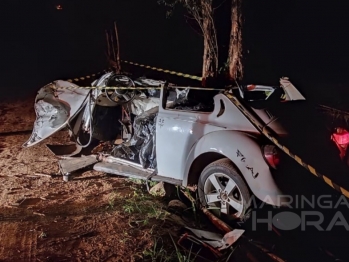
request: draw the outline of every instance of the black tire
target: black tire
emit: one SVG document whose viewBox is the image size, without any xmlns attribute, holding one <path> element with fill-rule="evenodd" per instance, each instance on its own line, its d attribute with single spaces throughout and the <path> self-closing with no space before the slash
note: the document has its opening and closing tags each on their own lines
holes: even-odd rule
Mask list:
<svg viewBox="0 0 349 262">
<path fill-rule="evenodd" d="M 226 158 L 220 159 L 208 165 L 202 172 L 199 178 L 198 185 L 198 193 L 200 201 L 203 206 L 208 207 L 213 214 L 227 221 L 236 220 L 244 220 L 246 219 L 245 215 L 248 214 L 248 211 L 251 204 L 251 196 L 250 191 L 244 180 L 241 176 L 238 170 L 237 170 L 229 159 Z M 219 185 L 225 188 L 229 181 L 232 186 L 235 182 L 234 189 L 228 195 L 224 193 L 226 191 L 217 192 L 215 187 L 211 193 L 210 188 L 214 187 L 210 180 L 216 178 L 220 183 Z M 206 196 L 209 193 L 213 195 L 218 194 L 220 200 L 217 202 L 208 204 Z M 232 207 L 233 199 L 238 203 L 240 211 L 236 212 L 237 210 Z M 228 206 L 226 214 L 221 212 L 221 208 L 223 201 L 227 207 Z"/>
</svg>

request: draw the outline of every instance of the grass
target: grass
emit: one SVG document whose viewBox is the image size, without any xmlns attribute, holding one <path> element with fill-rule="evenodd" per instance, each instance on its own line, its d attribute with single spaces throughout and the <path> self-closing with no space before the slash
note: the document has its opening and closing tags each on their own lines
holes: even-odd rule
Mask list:
<svg viewBox="0 0 349 262">
<path fill-rule="evenodd" d="M 166 209 L 165 203 L 163 201 L 160 197 L 149 194 L 145 188 L 145 183 L 143 180 L 135 179 L 127 179 L 127 187 L 131 190 L 126 193 L 122 193 L 116 191 L 110 194 L 106 208 L 107 212 L 116 212 L 128 219 L 128 224 L 130 228 L 124 230 L 123 240 L 126 245 L 126 241 L 133 241 L 132 230 L 136 230 L 141 231 L 150 244 L 146 247 L 144 249 L 138 256 L 142 257 L 141 261 L 152 261 L 170 262 L 174 261 L 187 262 L 195 261 L 196 255 L 190 251 L 183 252 L 177 245 L 171 235 L 171 229 L 173 232 L 173 225 L 168 226 L 167 219 L 170 214 Z M 194 205 L 191 209 L 196 213 Z M 151 186 L 153 186 L 157 183 L 152 182 Z"/>
<path fill-rule="evenodd" d="M 146 182 L 146 180 L 133 178 L 127 178 L 127 180 L 135 184 L 137 184 L 144 185 Z M 151 187 L 155 186 L 158 182 L 156 181 L 150 181 L 152 180 L 148 181 L 148 182 L 150 186 Z"/>
<path fill-rule="evenodd" d="M 153 248 L 145 250 L 143 253 L 145 259 L 154 262 L 192 262 L 196 260 L 197 254 L 192 253 L 191 248 L 189 252 L 185 253 L 180 250 L 171 235 L 169 235 L 170 238 L 173 244 L 173 247 L 168 245 L 169 244 L 165 244 L 162 238 L 157 238 L 154 242 Z M 165 246 L 169 248 L 167 250 Z M 174 246 L 174 250 L 173 252 L 173 248 Z"/>
<path fill-rule="evenodd" d="M 108 207 L 107 205 L 106 209 L 113 210 L 115 205 L 115 200 L 119 198 L 122 195 L 119 193 L 114 192 L 110 195 L 112 196 L 109 196 L 108 203 Z"/>
<path fill-rule="evenodd" d="M 123 196 L 122 194 L 115 192 L 110 196 L 108 200 L 108 204 L 106 207 L 107 210 L 121 210 L 125 213 L 131 215 L 135 215 L 138 217 L 142 217 L 145 218 L 141 220 L 137 220 L 137 222 L 143 221 L 144 225 L 148 223 L 149 219 L 165 220 L 167 215 L 169 214 L 164 208 L 164 206 L 153 196 L 149 194 L 144 192 L 136 187 L 132 193 Z"/>
<path fill-rule="evenodd" d="M 136 214 L 140 216 L 144 217 L 144 223 L 147 223 L 148 220 L 153 218 L 159 220 L 165 220 L 167 215 L 169 214 L 159 202 L 154 201 L 156 198 L 147 193 L 145 193 L 139 190 L 135 190 L 132 195 L 128 197 L 123 199 L 122 208 L 123 211 L 128 214 Z"/>
<path fill-rule="evenodd" d="M 123 244 L 129 241 L 133 241 L 132 231 L 137 230 L 141 231 L 144 236 L 151 244 L 144 249 L 139 256 L 145 259 L 145 261 L 164 261 L 162 262 L 174 261 L 173 256 L 173 248 L 163 244 L 162 237 L 168 233 L 160 227 L 166 222 L 166 218 L 170 213 L 166 211 L 166 207 L 162 200 L 158 197 L 150 195 L 145 189 L 145 183 L 143 180 L 135 179 L 127 179 L 127 187 L 129 190 L 125 193 L 121 193 L 116 190 L 109 195 L 108 202 L 106 206 L 106 210 L 111 213 L 115 212 L 124 216 L 128 221 L 129 228 L 124 230 L 123 239 Z"/>
<path fill-rule="evenodd" d="M 177 246 L 174 240 L 173 240 L 172 236 L 170 236 L 172 241 L 175 248 L 175 252 L 177 260 L 177 261 L 182 262 L 191 262 L 196 260 L 197 254 L 193 254 L 192 251 L 192 245 L 191 247 L 188 254 L 180 252 L 180 251 Z"/>
<path fill-rule="evenodd" d="M 155 239 L 153 247 L 144 251 L 143 254 L 145 258 L 149 258 L 149 260 L 158 262 L 170 262 L 172 258 L 172 255 L 167 253 L 169 252 L 164 248 L 164 244 L 162 238 L 158 238 L 156 239 Z"/>
</svg>

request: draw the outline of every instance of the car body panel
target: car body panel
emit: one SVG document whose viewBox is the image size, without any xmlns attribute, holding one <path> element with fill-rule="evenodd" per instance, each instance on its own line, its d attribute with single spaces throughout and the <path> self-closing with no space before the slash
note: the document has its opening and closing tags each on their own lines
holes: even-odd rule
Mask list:
<svg viewBox="0 0 349 262">
<path fill-rule="evenodd" d="M 305 98 L 298 90 L 289 80 L 289 78 L 285 77 L 284 77 L 280 79 L 280 84 L 283 89 L 285 92 L 287 101 L 300 100 L 306 100 Z"/>
<path fill-rule="evenodd" d="M 159 108 L 159 112 L 157 120 L 156 147 L 158 173 L 162 176 L 169 177 L 182 180 L 185 187 L 189 177 L 190 168 L 195 159 L 202 154 L 207 152 L 218 153 L 230 159 L 239 169 L 253 193 L 261 200 L 265 199 L 265 203 L 276 205 L 280 202 L 278 198 L 282 193 L 276 185 L 269 167 L 262 156 L 261 147 L 258 143 L 247 134 L 252 133 L 259 134 L 256 128 L 252 125 L 235 105 L 223 94 L 219 94 L 214 97 L 214 110 L 210 113 L 206 113 L 191 111 L 175 110 L 165 109 L 163 106 Z M 263 110 L 254 110 L 268 126 L 271 121 L 276 132 L 284 134 L 285 130 L 271 117 Z"/>
<path fill-rule="evenodd" d="M 23 147 L 29 147 L 38 143 L 57 132 L 66 126 L 69 121 L 80 111 L 90 91 L 86 89 L 76 89 L 77 86 L 67 81 L 58 80 L 45 86 L 39 90 L 35 100 L 36 119 L 34 123 L 33 131 L 28 141 L 23 144 Z M 55 88 L 63 88 L 57 90 Z"/>
<path fill-rule="evenodd" d="M 207 134 L 215 131 L 224 130 L 229 126 L 239 130 L 243 129 L 252 132 L 258 132 L 255 128 L 229 100 L 223 94 L 219 94 L 214 97 L 215 105 L 213 112 L 209 113 L 205 113 L 192 111 L 174 110 L 170 110 L 160 106 L 156 126 L 156 144 L 157 166 L 159 174 L 166 177 L 172 177 L 178 179 L 183 179 L 183 172 L 186 158 L 194 144 L 202 137 Z M 221 110 L 222 103 L 224 103 L 224 111 L 218 118 L 217 116 Z M 231 118 L 227 115 L 231 113 L 234 117 Z"/>
<path fill-rule="evenodd" d="M 254 195 L 261 200 L 272 205 L 279 206 L 282 193 L 276 184 L 270 169 L 263 157 L 261 151 L 261 147 L 253 137 L 245 133 L 238 131 L 225 130 L 221 131 L 213 132 L 202 137 L 193 147 L 187 157 L 182 172 L 184 174 L 183 185 L 186 186 L 190 175 L 190 169 L 196 158 L 205 153 L 218 153 L 225 157 L 230 159 L 239 170 Z"/>
</svg>

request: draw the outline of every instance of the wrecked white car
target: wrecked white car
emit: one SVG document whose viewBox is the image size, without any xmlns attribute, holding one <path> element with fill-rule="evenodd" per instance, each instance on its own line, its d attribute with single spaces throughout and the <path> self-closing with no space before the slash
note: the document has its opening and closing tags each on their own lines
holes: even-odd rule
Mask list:
<svg viewBox="0 0 349 262">
<path fill-rule="evenodd" d="M 96 170 L 112 174 L 164 182 L 185 186 L 197 186 L 199 196 L 203 205 L 216 208 L 221 215 L 229 219 L 240 218 L 244 216 L 249 207 L 252 194 L 269 204 L 279 206 L 282 193 L 274 180 L 273 173 L 279 164 L 279 153 L 276 147 L 258 131 L 229 97 L 233 95 L 242 101 L 253 104 L 250 108 L 271 129 L 280 136 L 286 136 L 287 132 L 273 115 L 265 109 L 265 103 L 293 103 L 292 100 L 306 100 L 287 79 L 282 79 L 277 87 L 256 85 L 242 86 L 224 91 L 199 91 L 167 85 L 165 82 L 143 78 L 133 80 L 126 76 L 108 73 L 92 83 L 93 89 L 82 89 L 72 83 L 64 81 L 56 81 L 40 89 L 35 101 L 36 119 L 32 135 L 23 147 L 33 146 L 63 128 L 68 128 L 72 139 L 76 144 L 75 151 L 65 155 L 73 156 L 97 141 L 112 141 L 110 149 L 91 156 L 69 157 L 59 161 L 63 175 L 68 175 L 76 169 L 90 165 Z M 114 90 L 106 89 L 105 86 L 120 87 L 130 87 Z M 204 92 L 202 98 L 197 95 Z"/>
</svg>

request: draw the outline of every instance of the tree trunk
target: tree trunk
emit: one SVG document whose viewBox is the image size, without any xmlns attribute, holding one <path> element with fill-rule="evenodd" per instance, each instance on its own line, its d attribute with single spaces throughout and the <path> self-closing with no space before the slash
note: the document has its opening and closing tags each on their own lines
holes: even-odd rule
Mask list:
<svg viewBox="0 0 349 262">
<path fill-rule="evenodd" d="M 231 20 L 232 22 L 231 27 L 230 40 L 228 57 L 229 61 L 229 76 L 230 80 L 241 80 L 243 76 L 242 53 L 242 15 L 241 4 L 242 0 L 232 0 L 231 13 Z"/>
<path fill-rule="evenodd" d="M 107 47 L 108 62 L 111 56 L 110 43 L 110 39 L 109 34 L 107 30 L 105 30 L 106 37 Z"/>
<path fill-rule="evenodd" d="M 112 31 L 110 31 L 111 46 L 112 54 L 112 59 L 115 63 L 116 59 L 116 55 L 115 50 L 116 50 L 115 48 L 114 37 Z"/>
<path fill-rule="evenodd" d="M 202 74 L 203 82 L 210 74 L 210 69 L 212 64 L 212 60 L 210 57 L 209 39 L 209 24 L 208 19 L 203 18 L 203 31 L 204 43 L 203 62 Z"/>
<path fill-rule="evenodd" d="M 201 23 L 204 40 L 203 66 L 202 71 L 202 85 L 207 87 L 207 79 L 213 78 L 217 75 L 218 69 L 218 51 L 217 38 L 213 19 L 212 0 L 201 0 L 201 15 L 202 23 Z"/>
<path fill-rule="evenodd" d="M 116 24 L 116 22 L 114 22 L 114 28 L 116 44 L 115 48 L 116 48 L 115 52 L 116 58 L 114 59 L 116 59 L 115 63 L 116 61 L 116 66 L 115 70 L 117 74 L 119 74 L 121 70 L 120 55 L 120 46 L 119 41 L 118 32 Z"/>
</svg>

